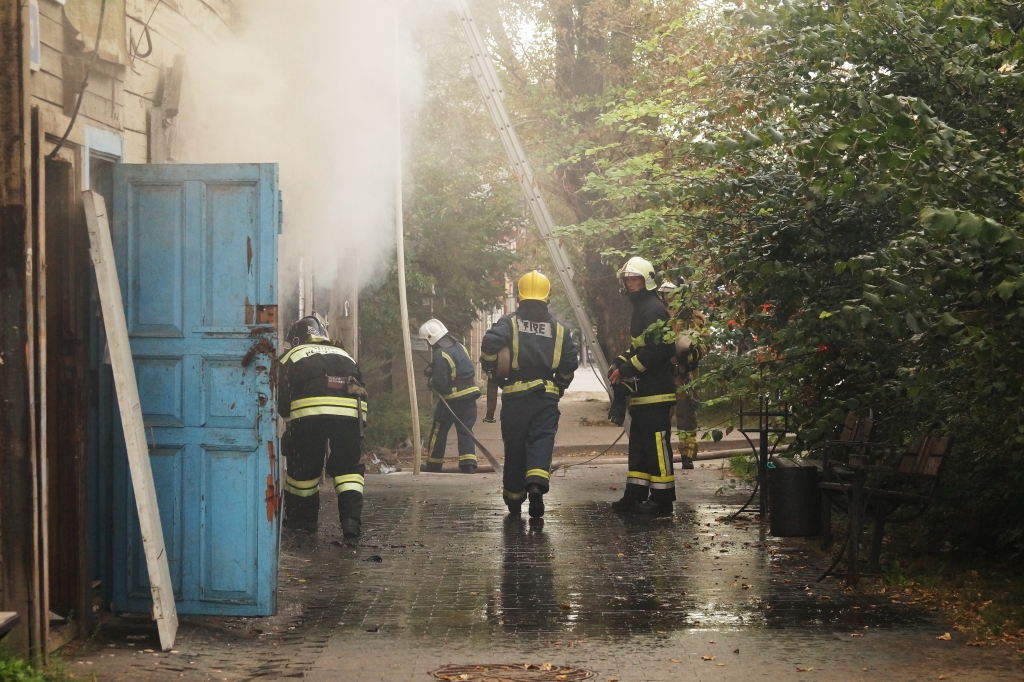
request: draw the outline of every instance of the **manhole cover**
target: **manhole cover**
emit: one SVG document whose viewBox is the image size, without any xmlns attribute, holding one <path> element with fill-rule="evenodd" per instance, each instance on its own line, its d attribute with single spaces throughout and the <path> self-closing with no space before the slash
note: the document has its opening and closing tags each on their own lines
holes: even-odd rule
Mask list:
<svg viewBox="0 0 1024 682">
<path fill-rule="evenodd" d="M 559 666 L 545 663 L 540 665 L 534 664 L 510 664 L 446 665 L 430 673 L 432 677 L 450 682 L 573 682 L 592 679 L 597 674 L 593 671 L 575 667 Z"/>
</svg>

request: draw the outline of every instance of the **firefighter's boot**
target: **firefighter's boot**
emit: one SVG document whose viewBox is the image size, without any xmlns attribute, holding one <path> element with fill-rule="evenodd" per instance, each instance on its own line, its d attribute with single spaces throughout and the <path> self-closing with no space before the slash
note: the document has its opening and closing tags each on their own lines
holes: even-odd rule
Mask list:
<svg viewBox="0 0 1024 682">
<path fill-rule="evenodd" d="M 529 514 L 531 518 L 538 519 L 543 517 L 545 509 L 544 505 L 542 488 L 538 484 L 532 483 L 527 485 L 526 489 L 528 494 L 529 506 Z"/>
<path fill-rule="evenodd" d="M 657 502 L 653 500 L 648 500 L 635 506 L 635 512 L 641 514 L 651 516 L 658 518 L 673 516 L 673 503 L 670 501 L 663 501 Z"/>
<path fill-rule="evenodd" d="M 355 539 L 361 536 L 361 523 L 359 519 L 349 517 L 341 519 L 341 524 L 343 537 L 350 540 Z"/>
<path fill-rule="evenodd" d="M 623 496 L 622 498 L 616 501 L 611 504 L 612 510 L 617 513 L 630 513 L 635 511 L 639 501 Z"/>
</svg>

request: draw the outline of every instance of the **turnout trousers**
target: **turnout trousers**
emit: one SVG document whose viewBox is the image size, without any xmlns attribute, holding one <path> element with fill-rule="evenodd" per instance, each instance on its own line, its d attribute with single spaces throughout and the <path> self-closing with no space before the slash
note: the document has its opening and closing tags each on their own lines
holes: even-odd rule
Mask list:
<svg viewBox="0 0 1024 682">
<path fill-rule="evenodd" d="M 450 429 L 454 426 L 456 430 L 458 446 L 458 461 L 460 467 L 476 467 L 478 463 L 475 448 L 475 444 L 471 436 L 456 425 L 451 412 L 439 399 L 434 412 L 434 419 L 428 440 L 427 470 L 440 471 L 445 457 L 446 443 Z M 476 401 L 480 394 L 448 401 L 451 408 L 465 426 L 472 430 L 477 418 L 477 410 Z"/>
<path fill-rule="evenodd" d="M 506 504 L 521 503 L 526 497 L 526 484 L 537 483 L 545 494 L 549 488 L 550 472 L 554 442 L 560 416 L 557 397 L 545 392 L 536 392 L 503 401 L 500 417 L 505 458 L 504 462 L 503 497 Z"/>
<path fill-rule="evenodd" d="M 285 504 L 284 527 L 313 531 L 317 529 L 319 506 L 319 486 L 326 459 L 326 473 L 332 480 L 338 499 L 339 519 L 353 518 L 361 521 L 365 465 L 361 464 L 361 438 L 359 424 L 356 418 L 326 415 L 299 418 L 290 422 L 283 438 L 282 449 L 286 457 Z"/>
<path fill-rule="evenodd" d="M 624 497 L 639 502 L 649 499 L 656 503 L 667 503 L 676 500 L 671 442 L 671 413 L 674 403 L 658 403 L 630 409 L 630 417 L 627 482 Z"/>
</svg>

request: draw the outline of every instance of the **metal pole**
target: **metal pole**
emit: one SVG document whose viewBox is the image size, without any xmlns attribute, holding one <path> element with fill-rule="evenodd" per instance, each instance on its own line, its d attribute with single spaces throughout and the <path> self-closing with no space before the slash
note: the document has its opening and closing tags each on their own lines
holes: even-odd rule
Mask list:
<svg viewBox="0 0 1024 682">
<path fill-rule="evenodd" d="M 766 516 L 769 508 L 768 479 L 769 435 L 766 416 L 762 416 L 763 421 L 761 425 L 759 446 L 760 450 L 758 459 L 759 497 L 759 517 L 763 520 Z M 767 405 L 765 402 L 763 410 L 767 411 Z"/>
<path fill-rule="evenodd" d="M 420 471 L 422 452 L 419 417 L 411 343 L 408 310 L 404 253 L 403 199 L 402 181 L 401 90 L 398 24 L 398 0 L 394 1 L 394 35 L 395 83 L 395 157 L 396 163 L 395 174 L 395 224 L 396 236 L 398 281 L 404 353 L 411 412 L 414 454 L 413 476 L 418 476 Z"/>
<path fill-rule="evenodd" d="M 352 344 L 351 353 L 354 360 L 358 363 L 359 353 L 359 282 L 357 261 L 353 266 L 351 274 L 351 282 L 350 297 L 351 303 L 350 312 L 352 331 Z"/>
</svg>

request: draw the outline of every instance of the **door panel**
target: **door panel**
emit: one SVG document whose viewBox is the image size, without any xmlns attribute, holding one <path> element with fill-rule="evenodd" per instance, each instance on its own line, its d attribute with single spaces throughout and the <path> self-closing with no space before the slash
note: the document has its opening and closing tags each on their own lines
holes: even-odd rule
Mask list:
<svg viewBox="0 0 1024 682">
<path fill-rule="evenodd" d="M 258 247 L 258 226 L 257 221 L 258 187 L 250 186 L 242 189 L 234 185 L 213 185 L 206 188 L 206 208 L 204 225 L 207 258 L 204 266 L 203 289 L 203 332 L 227 331 L 253 324 L 252 307 L 257 297 L 255 271 L 258 267 L 258 261 L 254 264 L 254 249 Z M 226 223 L 234 224 L 244 229 L 236 229 L 229 235 L 225 235 L 216 227 Z"/>
<path fill-rule="evenodd" d="M 161 447 L 150 451 L 150 459 L 154 480 L 157 484 L 157 499 L 168 559 L 169 568 L 176 599 L 181 596 L 183 568 L 182 564 L 183 526 L 181 498 L 184 458 L 184 447 Z M 129 593 L 135 599 L 151 601 L 150 582 L 137 514 L 130 514 L 129 528 L 134 541 L 129 546 Z M 129 487 L 128 503 L 135 509 L 135 499 L 132 488 Z"/>
<path fill-rule="evenodd" d="M 275 326 L 257 322 L 256 307 L 276 306 L 277 241 L 279 208 L 275 164 L 243 164 L 239 165 L 119 165 L 115 170 L 114 245 L 128 315 L 130 336 L 167 547 L 179 614 L 269 615 L 275 612 L 280 507 L 266 502 L 280 497 L 280 466 L 276 456 L 276 408 L 270 379 L 277 333 Z M 118 494 L 115 511 L 124 521 L 115 523 L 115 609 L 147 611 L 150 603 L 141 541 L 127 473 L 114 473 Z M 126 469 L 128 463 L 122 454 L 115 466 Z"/>
<path fill-rule="evenodd" d="M 182 426 L 184 410 L 184 357 L 146 357 L 134 356 L 135 365 L 141 405 L 148 426 Z"/>
<path fill-rule="evenodd" d="M 251 490 L 259 490 L 255 451 L 239 451 L 208 449 L 204 451 L 203 560 L 203 599 L 243 603 L 251 603 L 255 590 L 256 573 L 250 569 L 257 560 L 256 532 L 252 532 L 259 521 L 257 507 L 251 503 Z"/>
<path fill-rule="evenodd" d="M 185 292 L 184 273 L 186 229 L 183 212 L 183 188 L 179 186 L 154 185 L 132 192 L 124 222 L 127 232 L 125 236 L 130 257 L 127 262 L 129 289 L 124 299 L 128 301 L 127 319 L 130 335 L 143 334 L 158 336 L 172 335 L 182 337 L 184 329 L 183 296 Z"/>
<path fill-rule="evenodd" d="M 259 411 L 255 396 L 255 367 L 242 368 L 237 358 L 207 357 L 204 360 L 203 385 L 204 425 L 209 427 L 246 428 L 253 425 Z"/>
</svg>

